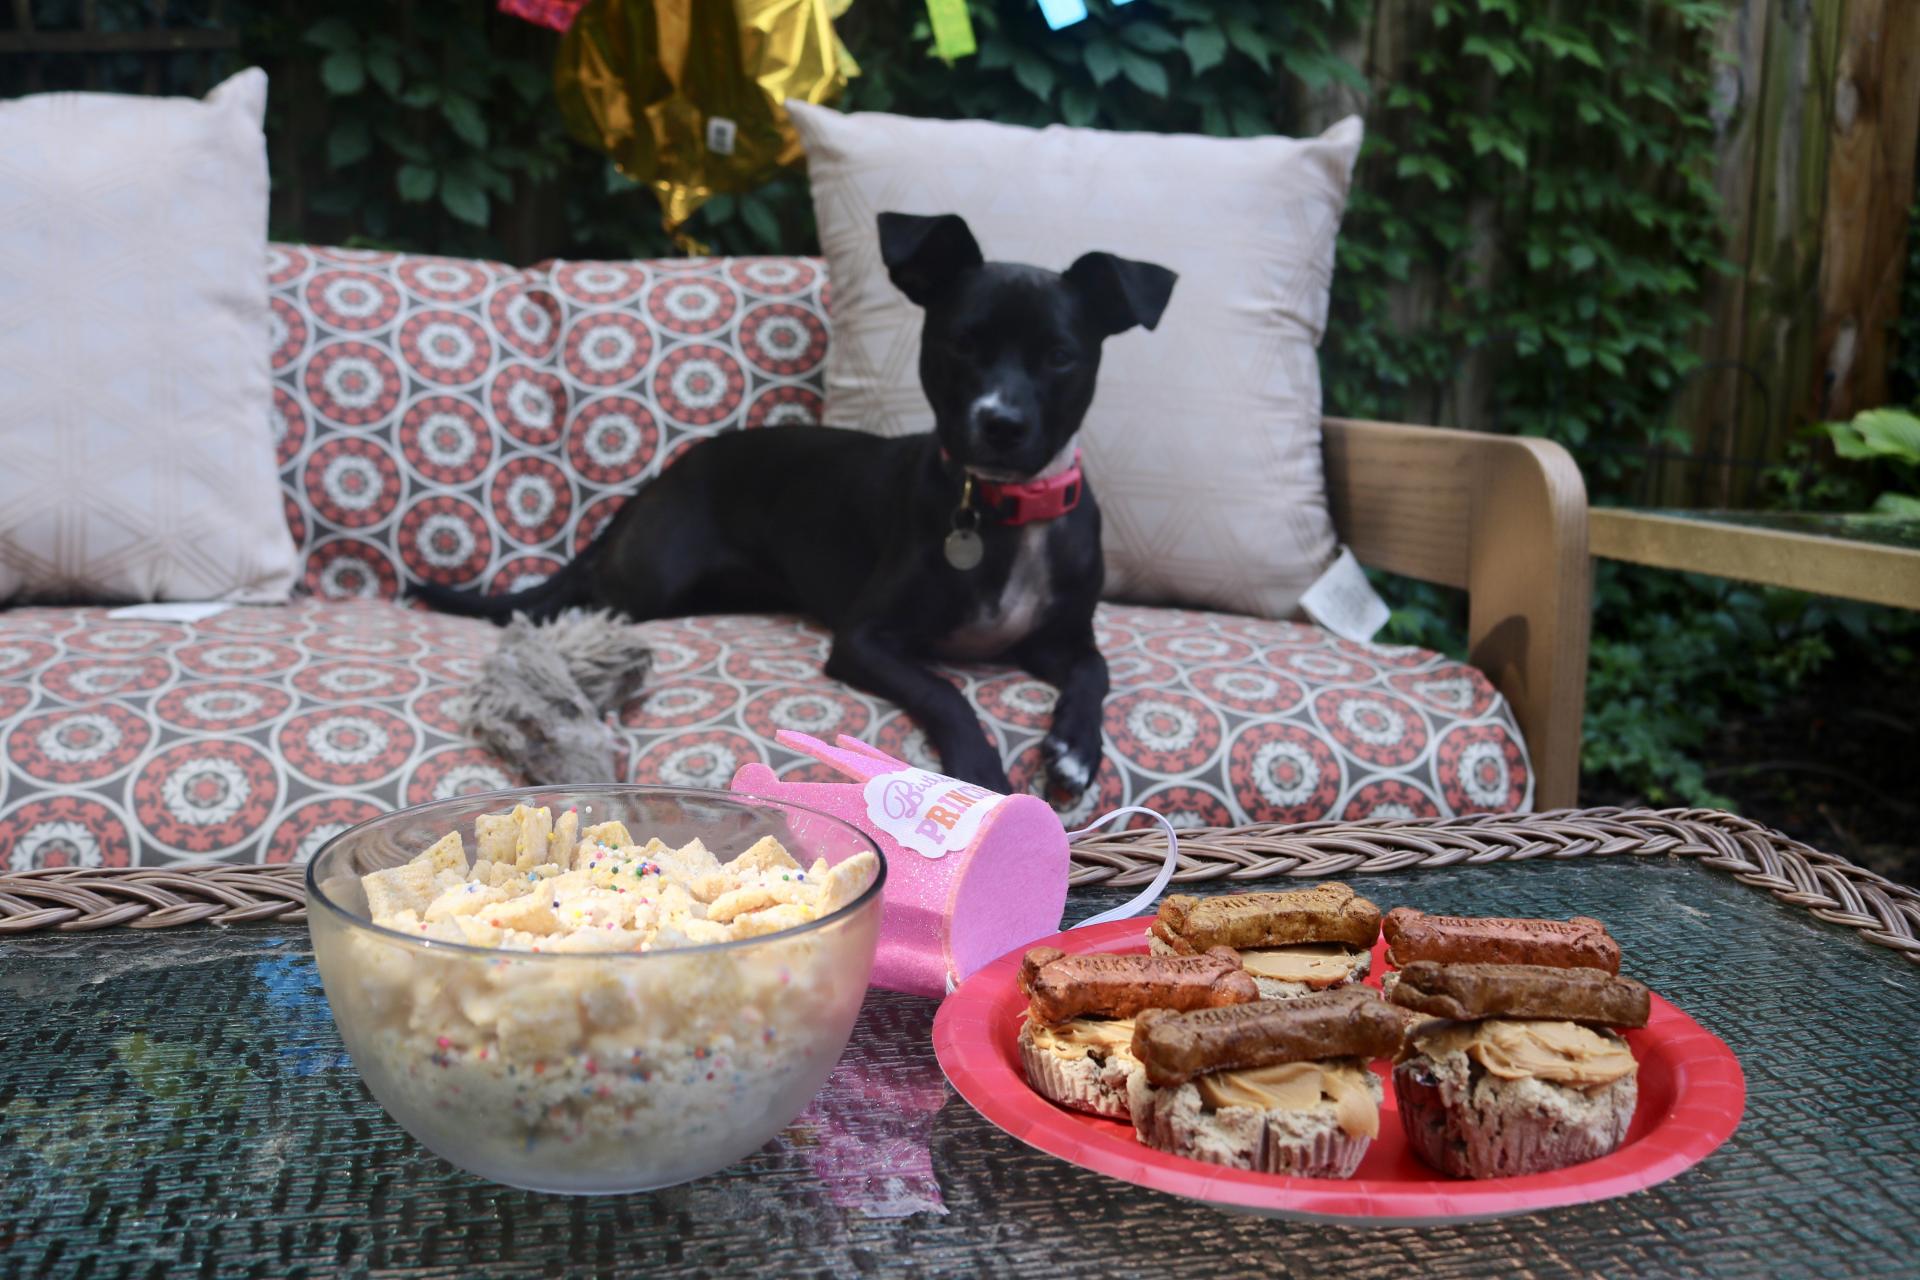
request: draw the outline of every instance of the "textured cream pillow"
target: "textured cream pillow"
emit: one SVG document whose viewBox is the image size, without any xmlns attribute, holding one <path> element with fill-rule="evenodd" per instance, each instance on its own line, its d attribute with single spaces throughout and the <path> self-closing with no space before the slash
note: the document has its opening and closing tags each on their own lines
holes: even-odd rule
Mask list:
<svg viewBox="0 0 1920 1280">
<path fill-rule="evenodd" d="M 963 215 L 988 258 L 1061 269 L 1093 249 L 1165 265 L 1180 277 L 1156 331 L 1136 331 L 1108 340 L 1081 442 L 1102 512 L 1110 598 L 1207 606 L 1274 617 L 1287 616 L 1336 552 L 1320 457 L 1320 388 L 1316 349 L 1325 324 L 1337 231 L 1363 129 L 1353 116 L 1314 139 L 1229 139 L 1010 126 L 838 112 L 789 102 L 806 150 L 821 241 L 830 266 L 832 327 L 825 420 L 888 435 L 930 430 L 933 422 L 916 374 L 922 313 L 893 287 L 880 260 L 875 218 L 880 211 Z"/>
<path fill-rule="evenodd" d="M 264 73 L 249 69 L 220 84 L 204 101 L 60 93 L 0 103 L 0 553 L 0 603 L 12 599 L 283 601 L 295 579 L 296 555 L 284 513 L 272 452 L 266 259 L 268 177 L 262 121 L 267 85 Z"/>
</svg>

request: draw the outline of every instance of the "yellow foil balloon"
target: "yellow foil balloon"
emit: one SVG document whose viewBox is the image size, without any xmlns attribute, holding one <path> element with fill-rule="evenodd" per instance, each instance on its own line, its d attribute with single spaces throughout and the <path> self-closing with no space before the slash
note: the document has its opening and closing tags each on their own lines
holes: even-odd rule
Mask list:
<svg viewBox="0 0 1920 1280">
<path fill-rule="evenodd" d="M 846 10 L 851 0 L 591 0 L 560 43 L 554 82 L 564 117 L 573 135 L 608 152 L 622 173 L 653 188 L 662 206 L 667 231 L 676 235 L 695 211 L 715 194 L 744 192 L 760 184 L 776 169 L 801 159 L 802 149 L 782 102 L 790 98 L 822 103 L 837 95 L 857 69 L 832 30 L 831 18 Z"/>
</svg>

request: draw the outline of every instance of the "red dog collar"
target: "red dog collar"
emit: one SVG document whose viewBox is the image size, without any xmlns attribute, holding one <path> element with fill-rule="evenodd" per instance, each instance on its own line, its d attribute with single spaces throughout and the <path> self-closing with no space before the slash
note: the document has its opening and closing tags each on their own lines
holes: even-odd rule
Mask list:
<svg viewBox="0 0 1920 1280">
<path fill-rule="evenodd" d="M 1014 526 L 1061 517 L 1075 509 L 1080 502 L 1084 486 L 1079 452 L 1076 448 L 1072 465 L 1054 476 L 1025 482 L 1002 483 L 973 478 L 973 489 L 979 509 L 998 524 Z"/>
</svg>

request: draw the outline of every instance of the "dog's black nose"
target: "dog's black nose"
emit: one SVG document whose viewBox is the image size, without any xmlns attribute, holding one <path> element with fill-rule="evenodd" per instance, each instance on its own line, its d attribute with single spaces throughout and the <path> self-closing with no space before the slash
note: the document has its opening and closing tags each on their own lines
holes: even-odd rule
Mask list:
<svg viewBox="0 0 1920 1280">
<path fill-rule="evenodd" d="M 1028 423 L 1024 416 L 997 406 L 978 409 L 975 415 L 975 428 L 983 444 L 992 449 L 1009 450 L 1023 444 L 1028 434 Z"/>
</svg>

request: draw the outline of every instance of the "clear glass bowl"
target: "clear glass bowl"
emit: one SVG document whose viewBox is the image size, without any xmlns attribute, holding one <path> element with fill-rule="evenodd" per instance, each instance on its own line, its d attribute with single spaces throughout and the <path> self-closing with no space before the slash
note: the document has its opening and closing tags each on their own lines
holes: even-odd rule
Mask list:
<svg viewBox="0 0 1920 1280">
<path fill-rule="evenodd" d="M 360 876 L 407 861 L 450 831 L 459 830 L 472 854 L 475 818 L 524 805 L 580 810 L 582 827 L 619 819 L 640 844 L 655 836 L 675 848 L 697 837 L 725 863 L 767 834 L 781 841 L 803 866 L 823 857 L 833 865 L 875 845 L 857 827 L 804 807 L 711 791 L 629 785 L 518 789 L 433 802 L 364 822 L 331 840 L 309 863 L 306 880 L 315 957 L 336 1023 L 365 1084 L 395 1120 L 430 1149 L 462 1169 L 510 1186 L 569 1194 L 614 1194 L 662 1187 L 717 1171 L 757 1149 L 791 1122 L 825 1082 L 849 1037 L 868 984 L 879 932 L 885 867 L 858 898 L 809 925 L 746 940 L 639 953 L 556 954 L 481 948 L 410 936 L 372 924 Z M 515 1032 L 502 1044 L 501 1019 L 510 1019 Z"/>
</svg>

